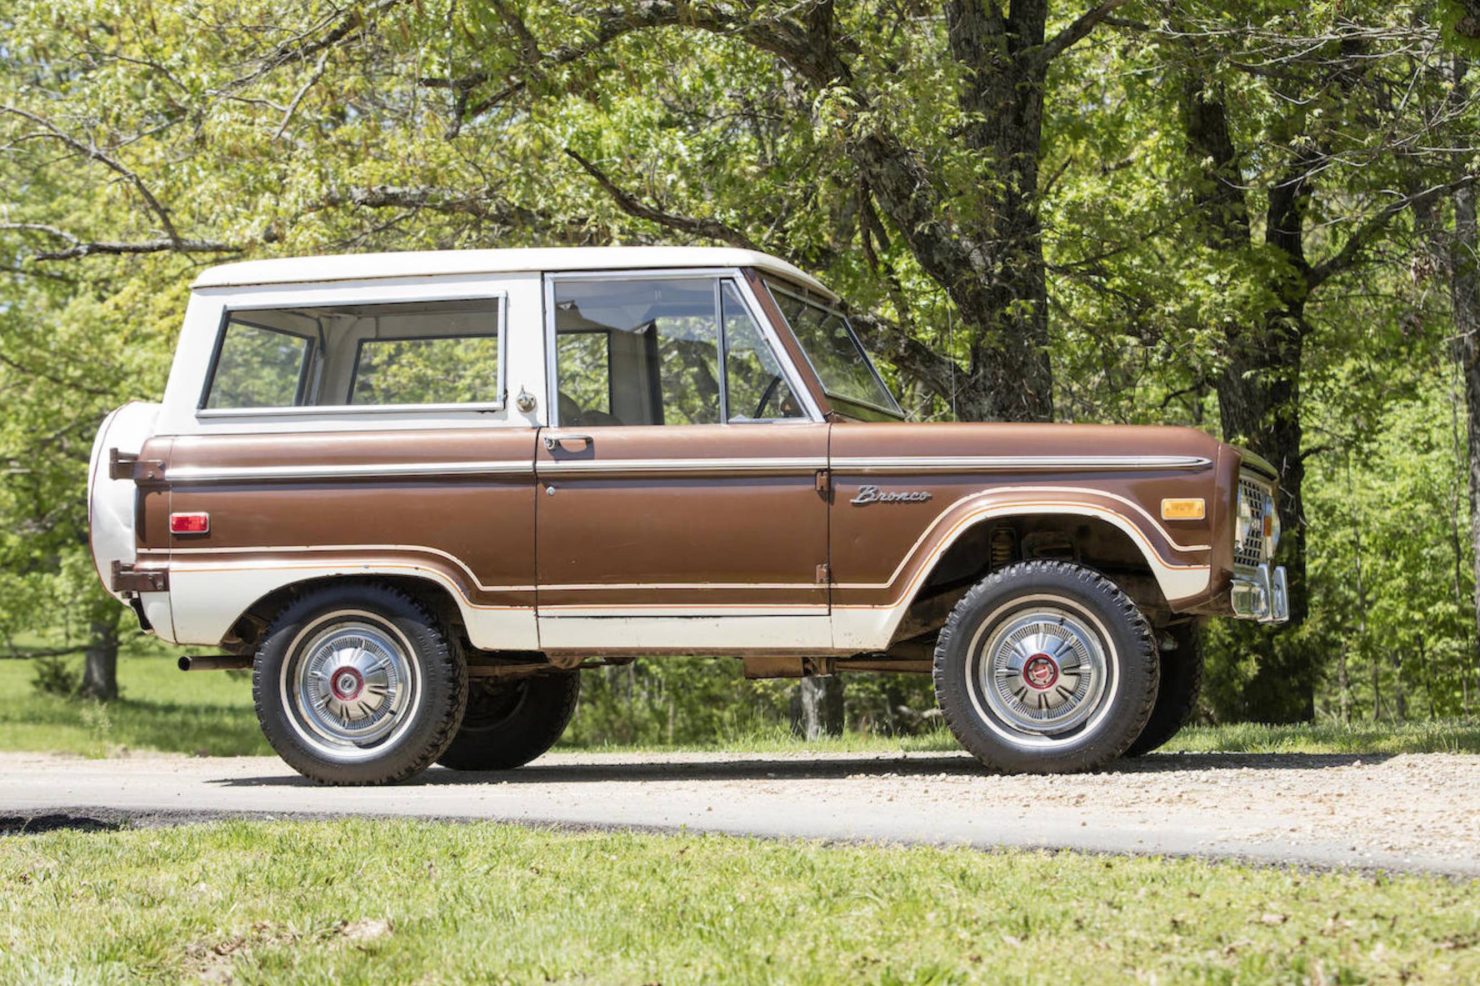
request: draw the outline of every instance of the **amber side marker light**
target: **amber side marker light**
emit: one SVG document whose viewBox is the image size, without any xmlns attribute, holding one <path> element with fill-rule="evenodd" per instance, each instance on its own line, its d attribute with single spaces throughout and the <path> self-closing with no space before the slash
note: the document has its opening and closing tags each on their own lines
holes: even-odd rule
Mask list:
<svg viewBox="0 0 1480 986">
<path fill-rule="evenodd" d="M 1161 517 L 1165 520 L 1201 520 L 1205 518 L 1206 512 L 1205 500 L 1201 498 L 1166 498 L 1161 501 Z"/>
<path fill-rule="evenodd" d="M 181 512 L 179 513 L 171 513 L 169 517 L 169 529 L 171 534 L 204 534 L 209 532 L 209 514 L 204 512 Z"/>
</svg>

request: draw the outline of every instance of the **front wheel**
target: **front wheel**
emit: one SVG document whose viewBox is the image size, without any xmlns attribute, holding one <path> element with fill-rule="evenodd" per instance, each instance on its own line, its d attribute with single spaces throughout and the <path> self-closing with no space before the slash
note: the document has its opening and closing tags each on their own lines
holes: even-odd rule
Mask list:
<svg viewBox="0 0 1480 986">
<path fill-rule="evenodd" d="M 400 782 L 424 770 L 444 751 L 458 727 L 466 698 L 467 680 L 464 663 L 433 616 L 418 601 L 386 585 L 348 582 L 307 592 L 285 608 L 270 626 L 254 662 L 253 695 L 263 733 L 282 759 L 305 776 L 328 784 L 374 784 Z"/>
<path fill-rule="evenodd" d="M 1126 752 L 1145 726 L 1157 694 L 1159 663 L 1150 627 L 1133 602 L 1110 581 L 1091 569 L 1065 562 L 1033 561 L 1002 568 L 979 583 L 958 602 L 939 636 L 934 658 L 934 687 L 946 720 L 964 748 L 989 767 L 1003 772 L 1062 773 L 1094 770 Z"/>
</svg>

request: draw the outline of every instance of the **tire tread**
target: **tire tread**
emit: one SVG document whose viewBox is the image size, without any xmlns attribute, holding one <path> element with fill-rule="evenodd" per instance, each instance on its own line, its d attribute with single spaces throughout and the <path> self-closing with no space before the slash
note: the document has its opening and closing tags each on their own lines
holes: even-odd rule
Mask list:
<svg viewBox="0 0 1480 986">
<path fill-rule="evenodd" d="M 1136 605 L 1114 582 L 1096 570 L 1069 561 L 1033 560 L 1009 565 L 992 572 L 970 589 L 954 606 L 939 634 L 932 664 L 933 683 L 944 720 L 963 746 L 992 771 L 1005 772 L 1065 773 L 1092 770 L 1125 753 L 1150 718 L 1157 697 L 1159 670 L 1152 627 Z M 980 601 L 1009 583 L 1049 577 L 1066 578 L 1079 592 L 1107 596 L 1130 631 L 1143 659 L 1150 657 L 1150 673 L 1144 676 L 1145 686 L 1134 698 L 1122 730 L 1123 739 L 1107 748 L 1097 747 L 1068 754 L 1036 753 L 1037 762 L 1010 763 L 997 752 L 974 740 L 977 728 L 969 713 L 949 699 L 948 662 L 947 655 L 954 638 L 963 633 L 970 634 L 975 627 L 963 624 Z M 1129 677 L 1122 671 L 1122 681 Z"/>
<path fill-rule="evenodd" d="M 252 677 L 254 708 L 265 737 L 286 763 L 310 779 L 327 786 L 403 783 L 431 766 L 452 742 L 460 723 L 469 687 L 466 665 L 433 614 L 417 599 L 398 588 L 375 582 L 326 585 L 297 595 L 278 612 L 261 638 L 263 644 L 254 656 Z M 418 637 L 411 642 L 420 652 L 443 655 L 444 660 L 422 661 L 422 672 L 430 684 L 431 675 L 441 675 L 441 683 L 451 696 L 419 750 L 398 759 L 394 766 L 372 775 L 365 764 L 352 765 L 358 770 L 347 770 L 348 765 L 326 764 L 298 750 L 290 733 L 286 736 L 266 705 L 265 696 L 277 688 L 276 680 L 263 682 L 265 645 L 337 596 L 343 596 L 346 602 L 366 608 L 379 608 L 377 604 L 404 608 L 419 624 Z"/>
</svg>

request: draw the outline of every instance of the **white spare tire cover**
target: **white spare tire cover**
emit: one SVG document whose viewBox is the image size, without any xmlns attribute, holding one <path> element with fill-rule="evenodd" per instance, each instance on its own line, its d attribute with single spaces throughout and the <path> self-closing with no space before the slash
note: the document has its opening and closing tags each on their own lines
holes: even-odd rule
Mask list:
<svg viewBox="0 0 1480 986">
<path fill-rule="evenodd" d="M 113 561 L 132 563 L 135 558 L 135 503 L 136 485 L 132 479 L 113 480 L 108 477 L 109 450 L 117 448 L 121 453 L 137 455 L 153 433 L 160 409 L 157 403 L 132 402 L 111 412 L 103 421 L 91 450 L 88 483 L 88 514 L 90 545 L 95 565 L 104 586 L 111 592 L 110 574 Z"/>
</svg>

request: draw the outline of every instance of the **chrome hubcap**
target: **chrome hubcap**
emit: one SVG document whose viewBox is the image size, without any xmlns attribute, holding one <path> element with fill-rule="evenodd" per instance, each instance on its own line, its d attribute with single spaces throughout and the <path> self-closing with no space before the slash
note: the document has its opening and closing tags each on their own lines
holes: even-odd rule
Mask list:
<svg viewBox="0 0 1480 986">
<path fill-rule="evenodd" d="M 339 755 L 369 750 L 396 734 L 408 718 L 405 714 L 414 697 L 417 680 L 406 644 L 397 632 L 369 620 L 345 619 L 343 615 L 329 618 L 304 633 L 295 649 L 287 674 L 293 719 L 306 739 Z"/>
<path fill-rule="evenodd" d="M 991 712 L 1009 728 L 1024 733 L 1048 736 L 1064 733 L 1082 724 L 1098 708 L 1107 680 L 1105 651 L 1098 638 L 1074 613 L 1053 607 L 1034 608 L 1002 624 L 988 639 L 977 657 L 979 691 Z"/>
</svg>

